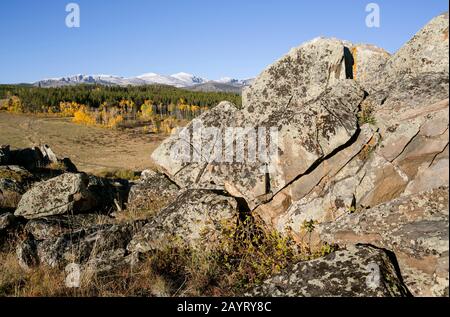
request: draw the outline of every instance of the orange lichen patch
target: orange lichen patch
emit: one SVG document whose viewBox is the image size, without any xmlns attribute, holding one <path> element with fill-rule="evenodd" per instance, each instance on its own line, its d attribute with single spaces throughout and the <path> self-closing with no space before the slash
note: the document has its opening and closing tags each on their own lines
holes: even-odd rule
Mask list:
<svg viewBox="0 0 450 317">
<path fill-rule="evenodd" d="M 353 79 L 356 79 L 357 65 L 357 47 L 355 46 L 353 47 L 352 48 L 353 64 L 352 70 L 353 74 Z"/>
<path fill-rule="evenodd" d="M 443 32 L 444 38 L 444 40 L 448 40 L 449 36 L 449 28 L 445 28 L 447 29 Z"/>
</svg>

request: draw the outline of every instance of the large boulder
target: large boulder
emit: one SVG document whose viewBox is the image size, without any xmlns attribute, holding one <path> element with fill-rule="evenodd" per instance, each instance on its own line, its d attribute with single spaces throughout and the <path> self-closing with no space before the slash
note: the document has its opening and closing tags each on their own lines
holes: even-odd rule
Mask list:
<svg viewBox="0 0 450 317">
<path fill-rule="evenodd" d="M 402 76 L 408 74 L 414 77 L 419 77 L 423 74 L 428 73 L 441 73 L 439 72 L 449 73 L 449 60 L 448 56 L 449 38 L 449 28 L 448 11 L 434 18 L 397 52 L 388 60 L 384 69 L 379 78 L 381 82 L 376 84 L 383 86 L 388 86 L 389 82 Z"/>
<path fill-rule="evenodd" d="M 314 165 L 351 141 L 358 131 L 357 111 L 365 96 L 365 91 L 352 79 L 351 53 L 344 42 L 334 39 L 319 38 L 294 49 L 287 55 L 266 69 L 243 94 L 243 107 L 240 111 L 234 105 L 224 102 L 195 120 L 184 129 L 172 136 L 156 149 L 152 156 L 173 181 L 182 187 L 193 188 L 224 189 L 232 195 L 244 199 L 251 210 L 269 200 L 287 185 L 310 170 Z M 266 144 L 268 148 L 257 154 L 257 159 L 247 155 L 243 160 L 237 160 L 238 154 L 248 154 L 251 149 L 262 146 L 263 139 L 270 140 Z M 191 160 L 183 162 L 175 154 L 180 147 L 191 155 Z M 209 130 L 196 136 L 193 132 L 200 126 L 207 128 L 217 128 L 215 136 Z M 223 143 L 222 137 L 227 135 L 232 136 Z M 231 153 L 231 157 L 225 157 L 224 153 Z M 273 155 L 270 160 L 264 154 Z M 256 141 L 261 132 L 262 138 Z M 230 128 L 236 128 L 228 134 Z"/>
<path fill-rule="evenodd" d="M 126 247 L 135 233 L 142 227 L 143 222 L 137 222 L 126 224 L 108 224 L 89 226 L 81 229 L 71 230 L 58 234 L 48 236 L 43 240 L 38 240 L 29 232 L 26 238 L 16 246 L 16 252 L 19 259 L 19 263 L 25 270 L 39 265 L 57 268 L 63 268 L 68 265 L 75 264 L 79 267 L 82 280 L 88 279 L 95 275 L 106 273 L 132 264 L 130 257 L 127 257 Z"/>
<path fill-rule="evenodd" d="M 128 211 L 145 211 L 149 213 L 153 213 L 165 207 L 174 201 L 177 196 L 180 188 L 175 184 L 164 174 L 148 170 L 142 172 L 140 180 L 132 184 L 129 191 L 127 203 L 127 207 Z"/>
<path fill-rule="evenodd" d="M 238 205 L 234 198 L 223 196 L 208 190 L 186 190 L 178 197 L 175 202 L 164 209 L 154 216 L 133 238 L 128 246 L 128 250 L 134 253 L 138 252 L 143 253 L 153 250 L 160 250 L 170 246 L 178 245 L 203 249 L 220 242 L 224 230 L 236 225 L 238 216 Z"/>
<path fill-rule="evenodd" d="M 411 293 L 417 296 L 449 296 L 449 277 L 448 268 L 449 246 L 448 187 L 445 187 L 399 198 L 373 208 L 344 216 L 333 222 L 324 223 L 318 226 L 317 230 L 320 236 L 321 240 L 343 246 L 359 243 L 365 243 L 394 251 L 397 257 L 403 278 Z"/>
<path fill-rule="evenodd" d="M 292 103 L 299 106 L 317 98 L 329 87 L 351 77 L 352 69 L 351 54 L 346 45 L 347 43 L 337 39 L 317 38 L 292 50 L 261 73 L 250 86 L 245 88 L 243 92 L 243 113 L 257 119 L 257 123 L 267 118 L 274 112 L 282 110 Z"/>
<path fill-rule="evenodd" d="M 344 250 L 336 251 L 322 258 L 298 263 L 263 282 L 263 284 L 250 291 L 246 296 L 273 297 L 389 297 L 403 297 L 409 295 L 389 255 L 385 251 L 368 246 L 352 246 Z"/>
<path fill-rule="evenodd" d="M 354 60 L 353 69 L 354 79 L 360 83 L 369 94 L 360 105 L 360 131 L 346 147 L 336 148 L 333 154 L 323 159 L 305 174 L 299 176 L 277 193 L 266 203 L 255 209 L 254 214 L 263 220 L 265 224 L 282 232 L 293 234 L 295 239 L 300 241 L 304 235 L 301 226 L 304 221 L 314 220 L 320 223 L 334 220 L 357 209 L 373 207 L 396 198 L 404 194 L 412 194 L 442 186 L 448 186 L 448 124 L 448 95 L 448 47 L 440 43 L 435 45 L 426 42 L 437 40 L 449 26 L 443 27 L 444 19 L 439 16 L 392 58 L 377 48 L 358 45 L 352 47 Z M 426 55 L 426 50 L 435 57 L 425 62 L 409 63 L 407 68 L 401 61 L 409 55 L 415 60 Z M 377 82 L 377 76 L 384 76 L 382 82 Z"/>
<path fill-rule="evenodd" d="M 15 212 L 16 216 L 22 216 L 28 219 L 67 214 L 74 214 L 87 212 L 95 210 L 99 212 L 106 212 L 108 213 L 120 208 L 120 202 L 124 200 L 127 192 L 128 185 L 89 175 L 82 173 L 64 173 L 62 175 L 34 184 L 32 188 L 25 193 L 22 197 Z"/>
<path fill-rule="evenodd" d="M 37 218 L 47 216 L 84 212 L 92 209 L 95 205 L 95 200 L 91 193 L 87 190 L 89 179 L 86 174 L 79 174 L 67 173 L 56 177 L 36 184 L 28 191 L 23 195 L 15 212 L 15 216 L 22 216 L 28 219 Z"/>
</svg>

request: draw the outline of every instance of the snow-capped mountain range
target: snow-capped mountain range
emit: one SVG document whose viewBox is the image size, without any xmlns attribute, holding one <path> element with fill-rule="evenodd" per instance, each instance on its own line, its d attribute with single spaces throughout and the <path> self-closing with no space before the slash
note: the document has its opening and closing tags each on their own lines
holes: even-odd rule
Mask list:
<svg viewBox="0 0 450 317">
<path fill-rule="evenodd" d="M 96 84 L 111 85 L 126 86 L 130 85 L 134 86 L 143 85 L 159 84 L 171 86 L 179 88 L 186 88 L 199 86 L 205 84 L 209 84 L 213 83 L 224 84 L 233 87 L 241 88 L 251 83 L 252 79 L 240 80 L 228 77 L 217 80 L 210 80 L 186 73 L 181 72 L 173 75 L 162 75 L 154 73 L 147 73 L 139 76 L 127 78 L 110 75 L 82 75 L 82 74 L 66 77 L 45 79 L 34 83 L 35 86 L 46 87 L 56 87 L 81 84 Z"/>
</svg>

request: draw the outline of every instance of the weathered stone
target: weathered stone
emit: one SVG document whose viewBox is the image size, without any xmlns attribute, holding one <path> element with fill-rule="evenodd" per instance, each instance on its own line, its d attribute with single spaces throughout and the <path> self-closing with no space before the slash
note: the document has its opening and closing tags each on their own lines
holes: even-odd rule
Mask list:
<svg viewBox="0 0 450 317">
<path fill-rule="evenodd" d="M 169 204 L 173 202 L 178 194 L 179 187 L 176 185 L 163 174 L 151 171 L 143 171 L 139 181 L 131 185 L 128 197 L 127 210 L 137 210 L 141 211 L 145 210 L 150 211 L 157 211 L 165 207 Z"/>
<path fill-rule="evenodd" d="M 236 224 L 238 213 L 238 208 L 236 200 L 234 198 L 223 196 L 207 190 L 186 190 L 179 196 L 175 202 L 155 215 L 143 228 L 140 232 L 135 235 L 127 248 L 130 251 L 144 253 L 152 250 L 163 249 L 168 246 L 181 244 L 195 248 L 205 248 L 219 241 L 222 235 L 222 230 L 228 226 L 232 226 Z"/>
<path fill-rule="evenodd" d="M 293 48 L 290 52 L 265 70 L 257 77 L 251 86 L 245 88 L 243 92 L 243 111 L 245 116 L 250 116 L 254 118 L 259 118 L 261 122 L 269 117 L 273 112 L 282 110 L 292 102 L 296 104 L 301 105 L 320 96 L 329 87 L 347 78 L 351 78 L 351 65 L 346 65 L 346 57 L 350 59 L 351 55 L 347 50 L 344 42 L 336 39 L 317 38 L 304 44 L 297 48 Z"/>
<path fill-rule="evenodd" d="M 283 232 L 288 231 L 296 236 L 300 236 L 303 221 L 315 220 L 320 222 L 334 219 L 347 212 L 351 208 L 357 184 L 346 184 L 348 177 L 355 174 L 352 172 L 347 175 L 342 170 L 353 161 L 357 161 L 356 169 L 364 163 L 357 157 L 365 148 L 377 143 L 378 136 L 371 125 L 364 125 L 358 134 L 355 141 L 333 155 L 323 160 L 315 169 L 299 178 L 276 195 L 272 201 L 258 207 L 253 213 L 260 218 L 270 227 L 274 227 Z"/>
<path fill-rule="evenodd" d="M 372 45 L 362 44 L 354 45 L 350 48 L 353 60 L 352 73 L 353 77 L 369 94 L 375 92 L 373 85 L 374 81 L 378 76 L 391 56 L 388 52 L 381 48 Z"/>
<path fill-rule="evenodd" d="M 95 200 L 92 195 L 87 189 L 89 180 L 86 174 L 77 174 L 67 173 L 49 180 L 35 184 L 32 188 L 23 195 L 15 212 L 15 215 L 24 217 L 30 219 L 47 216 L 83 212 L 92 209 L 95 205 Z"/>
<path fill-rule="evenodd" d="M 39 259 L 37 253 L 37 246 L 35 241 L 32 236 L 28 236 L 25 240 L 19 243 L 16 248 L 16 255 L 18 259 L 18 262 L 21 268 L 27 271 L 34 267 L 39 266 Z"/>
<path fill-rule="evenodd" d="M 373 208 L 342 217 L 334 222 L 326 223 L 319 225 L 318 230 L 321 240 L 336 243 L 343 246 L 359 243 L 367 243 L 393 251 L 397 256 L 402 274 L 406 284 L 411 292 L 417 296 L 443 296 L 448 293 L 448 266 L 446 270 L 441 266 L 442 261 L 448 260 L 449 239 L 448 218 L 448 187 L 409 196 L 405 196 Z"/>
<path fill-rule="evenodd" d="M 40 241 L 34 240 L 36 245 L 37 254 L 40 264 L 46 265 L 52 267 L 60 267 L 72 263 L 76 263 L 80 265 L 84 265 L 90 261 L 94 261 L 104 254 L 118 250 L 124 250 L 131 239 L 134 233 L 142 227 L 142 223 L 131 223 L 133 224 L 115 225 L 107 224 L 88 227 L 80 230 L 68 232 L 55 237 Z"/>
<path fill-rule="evenodd" d="M 14 226 L 17 222 L 17 220 L 15 216 L 11 213 L 3 213 L 5 214 L 0 214 L 0 236 L 9 229 Z"/>
<path fill-rule="evenodd" d="M 449 40 L 448 35 L 449 29 L 448 12 L 438 16 L 432 20 L 397 52 L 389 60 L 386 65 L 383 76 L 387 81 L 398 77 L 404 74 L 409 74 L 416 76 L 425 73 L 434 73 L 445 72 L 448 76 L 449 70 L 449 65 L 448 52 Z"/>
<path fill-rule="evenodd" d="M 6 166 L 0 166 L 0 209 L 13 210 L 16 208 L 22 196 L 25 192 L 31 185 L 36 179 L 26 170 L 18 166 L 4 165 Z"/>
<path fill-rule="evenodd" d="M 263 284 L 250 291 L 247 296 L 319 297 L 402 297 L 410 295 L 404 286 L 394 264 L 389 256 L 385 251 L 368 246 L 351 246 L 344 250 L 336 251 L 322 258 L 298 263 L 279 274 L 263 282 Z"/>
<path fill-rule="evenodd" d="M 152 154 L 152 158 L 159 166 L 167 174 L 180 185 L 184 185 L 180 177 L 174 178 L 182 169 L 192 169 L 191 163 L 205 161 L 201 158 L 209 158 L 212 153 L 204 148 L 201 146 L 205 143 L 209 144 L 208 139 L 211 137 L 207 135 L 197 135 L 198 139 L 194 140 L 192 135 L 194 131 L 198 131 L 198 126 L 207 127 L 215 127 L 222 129 L 229 127 L 235 127 L 241 121 L 237 119 L 238 113 L 238 109 L 232 103 L 226 102 L 222 102 L 209 111 L 201 115 L 192 121 L 184 128 L 180 129 L 162 143 Z M 189 157 L 186 158 L 183 152 L 187 147 Z M 194 181 L 190 180 L 186 185 L 190 185 Z"/>
</svg>

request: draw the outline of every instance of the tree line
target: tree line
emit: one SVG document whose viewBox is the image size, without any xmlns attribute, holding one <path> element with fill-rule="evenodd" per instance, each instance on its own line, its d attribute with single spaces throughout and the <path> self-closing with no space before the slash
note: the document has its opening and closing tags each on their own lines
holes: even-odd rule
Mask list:
<svg viewBox="0 0 450 317">
<path fill-rule="evenodd" d="M 163 85 L 131 86 L 125 87 L 81 84 L 82 85 L 47 88 L 36 87 L 31 85 L 0 85 L 0 99 L 8 99 L 15 97 L 20 99 L 22 110 L 26 112 L 38 113 L 59 112 L 61 102 L 74 102 L 85 105 L 90 108 L 100 108 L 103 104 L 113 105 L 117 105 L 124 100 L 132 101 L 139 108 L 149 100 L 155 105 L 162 109 L 166 109 L 173 105 L 179 104 L 181 99 L 186 104 L 203 108 L 210 108 L 225 100 L 229 101 L 241 107 L 241 97 L 239 94 L 220 92 L 202 92 L 192 91 Z"/>
</svg>

